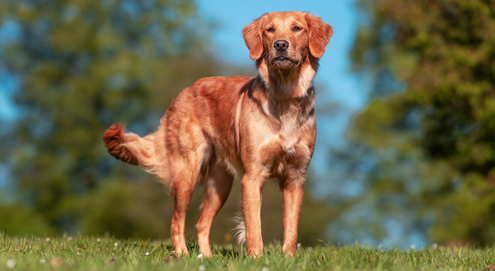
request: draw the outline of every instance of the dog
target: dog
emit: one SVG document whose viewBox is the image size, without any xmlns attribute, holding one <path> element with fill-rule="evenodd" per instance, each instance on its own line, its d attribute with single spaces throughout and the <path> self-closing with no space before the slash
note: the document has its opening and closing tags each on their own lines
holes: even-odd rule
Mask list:
<svg viewBox="0 0 495 271">
<path fill-rule="evenodd" d="M 247 255 L 258 257 L 262 255 L 263 249 L 260 215 L 262 200 L 261 191 L 266 178 L 276 178 L 283 194 L 283 253 L 294 255 L 297 242 L 297 231 L 306 172 L 314 150 L 316 135 L 314 78 L 317 72 L 319 60 L 323 55 L 333 33 L 332 27 L 316 16 L 305 12 L 271 12 L 263 15 L 241 30 L 249 52 L 249 57 L 255 61 L 259 74 L 255 77 L 243 77 L 239 76 L 202 78 L 181 92 L 166 111 L 156 132 L 143 137 L 123 131 L 124 125 L 117 123 L 105 131 L 103 138 L 109 153 L 116 158 L 134 165 L 139 165 L 147 171 L 158 176 L 162 183 L 169 186 L 174 198 L 175 205 L 171 225 L 171 238 L 177 255 L 188 254 L 185 237 L 185 219 L 194 187 L 200 183 L 205 184 L 205 196 L 200 217 L 196 225 L 200 252 L 206 257 L 212 257 L 209 238 L 212 221 L 227 199 L 235 176 L 242 172 L 242 205 L 241 238 L 245 236 Z"/>
</svg>

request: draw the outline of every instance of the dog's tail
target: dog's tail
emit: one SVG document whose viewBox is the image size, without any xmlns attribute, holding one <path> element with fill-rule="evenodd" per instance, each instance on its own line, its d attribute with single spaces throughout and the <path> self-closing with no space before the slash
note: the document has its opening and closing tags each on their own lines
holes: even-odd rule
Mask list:
<svg viewBox="0 0 495 271">
<path fill-rule="evenodd" d="M 135 165 L 140 165 L 147 171 L 154 173 L 157 163 L 157 155 L 155 151 L 154 144 L 155 134 L 151 134 L 144 137 L 143 138 L 133 133 L 124 133 L 124 124 L 118 123 L 113 125 L 105 131 L 103 138 L 104 141 L 109 153 L 117 159 Z"/>
<path fill-rule="evenodd" d="M 234 235 L 239 245 L 245 243 L 246 241 L 246 228 L 243 213 L 244 212 L 240 211 L 234 216 L 233 221 L 237 224 L 235 228 L 233 229 Z"/>
</svg>

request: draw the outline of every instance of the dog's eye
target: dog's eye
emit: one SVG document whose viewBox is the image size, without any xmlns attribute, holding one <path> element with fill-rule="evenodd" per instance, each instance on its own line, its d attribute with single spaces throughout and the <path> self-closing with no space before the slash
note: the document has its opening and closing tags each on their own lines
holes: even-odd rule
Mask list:
<svg viewBox="0 0 495 271">
<path fill-rule="evenodd" d="M 273 32 L 276 30 L 272 27 L 271 27 L 266 30 L 269 32 Z"/>
<path fill-rule="evenodd" d="M 293 29 L 293 31 L 298 31 L 302 29 L 298 26 L 294 26 Z"/>
</svg>

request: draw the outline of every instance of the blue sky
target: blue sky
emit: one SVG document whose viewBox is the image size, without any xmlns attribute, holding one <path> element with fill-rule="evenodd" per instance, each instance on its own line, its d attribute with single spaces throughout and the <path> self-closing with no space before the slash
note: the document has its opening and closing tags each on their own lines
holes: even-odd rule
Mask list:
<svg viewBox="0 0 495 271">
<path fill-rule="evenodd" d="M 320 61 L 320 68 L 315 80 L 315 84 L 322 87 L 317 88 L 317 109 L 318 133 L 315 153 L 311 165 L 314 172 L 319 175 L 329 174 L 323 169 L 328 168 L 327 159 L 329 147 L 338 147 L 346 142 L 344 136 L 353 113 L 363 108 L 367 101 L 367 91 L 362 81 L 350 72 L 351 64 L 349 53 L 352 47 L 356 30 L 358 25 L 358 14 L 354 0 L 299 1 L 277 0 L 266 1 L 261 0 L 243 1 L 198 0 L 198 12 L 203 18 L 217 25 L 212 36 L 213 45 L 211 49 L 222 61 L 237 65 L 250 65 L 254 67 L 254 63 L 249 57 L 241 33 L 242 28 L 264 13 L 275 11 L 306 11 L 319 16 L 333 27 L 334 33 L 324 55 Z M 329 115 L 318 114 L 333 103 L 337 103 L 340 109 L 335 114 Z"/>
<path fill-rule="evenodd" d="M 269 1 L 253 0 L 248 2 L 242 1 L 198 0 L 198 13 L 207 20 L 215 22 L 219 26 L 213 33 L 212 38 L 220 59 L 228 63 L 244 65 L 254 65 L 248 55 L 241 33 L 242 28 L 266 12 L 279 11 L 306 11 L 319 16 L 334 28 L 334 34 L 324 56 L 320 61 L 321 66 L 317 78 L 317 83 L 324 84 L 327 92 L 331 99 L 341 103 L 350 109 L 357 109 L 362 107 L 365 101 L 362 97 L 362 87 L 357 79 L 349 73 L 350 64 L 349 51 L 352 46 L 357 24 L 357 12 L 355 8 L 354 0 L 299 1 L 276 0 Z"/>
</svg>

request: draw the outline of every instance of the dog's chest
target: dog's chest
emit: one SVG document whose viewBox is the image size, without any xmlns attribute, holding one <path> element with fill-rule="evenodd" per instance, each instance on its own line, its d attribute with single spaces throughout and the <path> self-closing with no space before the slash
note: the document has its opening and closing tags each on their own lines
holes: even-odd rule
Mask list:
<svg viewBox="0 0 495 271">
<path fill-rule="evenodd" d="M 294 147 L 300 139 L 302 135 L 302 128 L 301 107 L 297 104 L 283 104 L 279 105 L 275 105 L 271 107 L 269 112 L 271 125 L 269 140 L 268 144 L 270 148 L 278 150 L 272 154 L 276 157 L 284 156 L 293 154 L 294 150 Z"/>
<path fill-rule="evenodd" d="M 294 145 L 298 142 L 301 136 L 300 110 L 299 109 L 299 114 L 289 115 L 282 116 L 280 121 L 281 125 L 278 135 L 279 140 L 278 144 L 282 147 L 285 152 L 292 153 L 294 149 Z"/>
<path fill-rule="evenodd" d="M 300 120 L 300 114 L 288 114 L 279 116 L 277 124 L 275 127 L 277 129 L 271 129 L 271 134 L 267 138 L 266 144 L 261 152 L 266 154 L 264 161 L 264 165 L 268 172 L 270 177 L 283 176 L 288 162 L 293 157 L 298 155 L 296 150 L 302 135 L 302 130 Z"/>
</svg>

